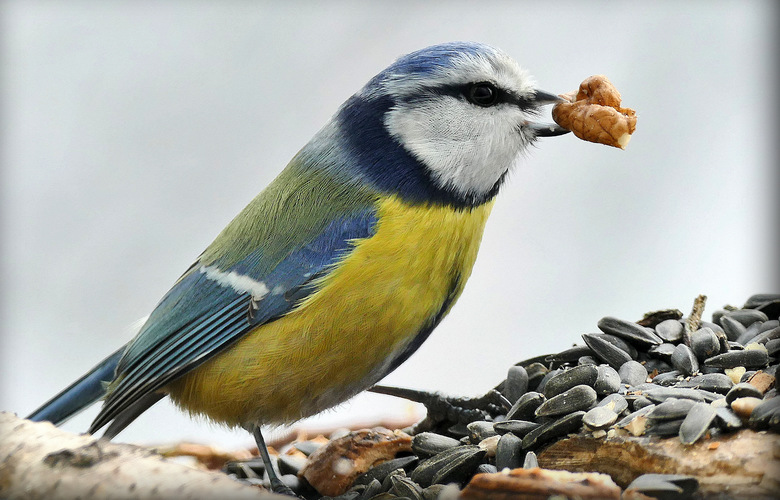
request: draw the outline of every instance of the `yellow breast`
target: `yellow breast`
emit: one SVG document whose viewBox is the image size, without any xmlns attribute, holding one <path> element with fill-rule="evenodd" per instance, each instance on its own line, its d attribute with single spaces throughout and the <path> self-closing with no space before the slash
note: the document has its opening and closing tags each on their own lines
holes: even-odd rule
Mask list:
<svg viewBox="0 0 780 500">
<path fill-rule="evenodd" d="M 204 414 L 216 421 L 234 425 L 291 422 L 337 404 L 372 385 L 384 375 L 390 363 L 414 338 L 431 318 L 440 312 L 448 297 L 457 298 L 471 272 L 492 202 L 472 209 L 456 210 L 439 206 L 411 206 L 392 196 L 379 202 L 376 232 L 371 238 L 356 240 L 354 249 L 323 279 L 321 288 L 284 317 L 258 327 L 231 347 L 166 387 L 173 400 L 190 412 Z"/>
</svg>

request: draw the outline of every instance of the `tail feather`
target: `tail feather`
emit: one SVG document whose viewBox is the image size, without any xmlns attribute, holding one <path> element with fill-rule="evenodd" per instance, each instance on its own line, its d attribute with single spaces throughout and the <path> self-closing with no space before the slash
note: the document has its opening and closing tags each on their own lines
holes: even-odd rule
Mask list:
<svg viewBox="0 0 780 500">
<path fill-rule="evenodd" d="M 48 421 L 54 424 L 59 425 L 99 400 L 105 395 L 108 383 L 113 380 L 116 367 L 125 349 L 124 346 L 106 358 L 86 374 L 45 403 L 26 418 L 35 421 Z"/>
</svg>

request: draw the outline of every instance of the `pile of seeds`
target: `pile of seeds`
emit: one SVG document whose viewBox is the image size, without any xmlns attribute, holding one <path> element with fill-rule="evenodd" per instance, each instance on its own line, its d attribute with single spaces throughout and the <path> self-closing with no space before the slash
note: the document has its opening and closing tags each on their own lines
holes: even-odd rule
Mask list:
<svg viewBox="0 0 780 500">
<path fill-rule="evenodd" d="M 600 437 L 626 431 L 635 436 L 677 437 L 684 445 L 745 427 L 780 432 L 780 399 L 774 386 L 780 354 L 780 295 L 755 295 L 741 308 L 727 308 L 713 313 L 711 322 L 700 320 L 704 300 L 699 299 L 687 319 L 678 310 L 655 311 L 636 323 L 606 316 L 597 323 L 600 332 L 582 334 L 583 343 L 561 352 L 522 361 L 509 368 L 506 379 L 481 399 L 449 399 L 431 395 L 417 397 L 428 406 L 428 417 L 412 429 L 411 454 L 388 461 L 363 473 L 340 498 L 356 499 L 408 497 L 414 499 L 435 498 L 447 484 L 454 483 L 461 488 L 477 473 L 493 473 L 505 469 L 537 467 L 535 451 L 571 433 L 584 432 Z M 695 477 L 652 475 L 638 477 L 632 488 L 649 495 L 659 491 L 667 498 L 682 498 L 695 490 Z M 292 475 L 287 477 L 300 494 L 310 499 L 320 495 L 303 481 Z M 299 467 L 291 467 L 284 458 L 279 463 L 285 473 L 297 474 Z M 314 449 L 301 442 L 296 446 L 307 455 Z"/>
</svg>

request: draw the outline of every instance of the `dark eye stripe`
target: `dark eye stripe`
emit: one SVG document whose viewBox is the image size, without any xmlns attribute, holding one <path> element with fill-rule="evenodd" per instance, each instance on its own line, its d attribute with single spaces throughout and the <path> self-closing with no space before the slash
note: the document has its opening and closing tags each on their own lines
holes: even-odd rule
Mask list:
<svg viewBox="0 0 780 500">
<path fill-rule="evenodd" d="M 457 85 L 447 85 L 423 88 L 416 94 L 408 97 L 402 100 L 410 103 L 428 100 L 433 96 L 440 95 L 444 95 L 466 100 L 470 102 L 468 96 L 470 89 L 476 85 L 489 82 L 477 82 L 473 83 Z M 493 85 L 496 93 L 495 100 L 492 105 L 506 104 L 516 106 L 525 111 L 534 113 L 539 106 L 533 102 L 533 96 L 526 96 L 522 97 L 514 93 L 500 87 Z"/>
</svg>

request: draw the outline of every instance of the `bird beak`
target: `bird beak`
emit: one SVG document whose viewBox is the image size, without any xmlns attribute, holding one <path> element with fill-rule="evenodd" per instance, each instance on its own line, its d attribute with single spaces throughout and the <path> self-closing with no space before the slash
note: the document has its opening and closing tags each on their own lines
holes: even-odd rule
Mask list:
<svg viewBox="0 0 780 500">
<path fill-rule="evenodd" d="M 552 104 L 561 102 L 565 102 L 565 100 L 559 96 L 543 91 L 536 89 L 532 101 L 539 105 Z"/>
<path fill-rule="evenodd" d="M 526 127 L 532 130 L 537 137 L 549 137 L 563 135 L 571 131 L 556 124 L 527 122 Z M 556 95 L 536 89 L 532 102 L 540 106 L 548 104 L 555 104 L 566 101 L 564 99 Z"/>
</svg>

